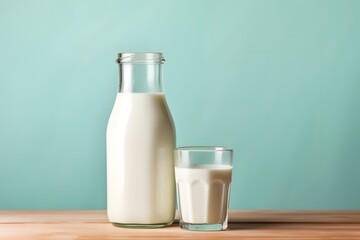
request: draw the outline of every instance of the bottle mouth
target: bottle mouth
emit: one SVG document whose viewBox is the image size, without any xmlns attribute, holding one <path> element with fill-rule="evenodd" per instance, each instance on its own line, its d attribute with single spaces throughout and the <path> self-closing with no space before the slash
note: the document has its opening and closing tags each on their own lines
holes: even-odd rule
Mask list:
<svg viewBox="0 0 360 240">
<path fill-rule="evenodd" d="M 118 53 L 118 57 L 116 61 L 117 63 L 122 64 L 130 63 L 133 64 L 162 64 L 166 61 L 165 60 L 162 53 L 156 52 L 135 52 L 131 53 Z"/>
</svg>

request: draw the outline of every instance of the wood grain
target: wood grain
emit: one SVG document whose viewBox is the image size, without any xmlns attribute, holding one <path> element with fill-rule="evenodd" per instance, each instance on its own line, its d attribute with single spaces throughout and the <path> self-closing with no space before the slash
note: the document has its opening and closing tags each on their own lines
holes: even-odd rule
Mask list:
<svg viewBox="0 0 360 240">
<path fill-rule="evenodd" d="M 229 215 L 230 222 L 228 230 L 219 232 L 198 232 L 181 230 L 176 222 L 170 227 L 158 229 L 127 229 L 114 227 L 107 221 L 106 212 L 102 211 L 0 211 L 0 239 L 5 239 L 9 240 L 18 239 L 72 239 L 190 239 L 252 239 L 252 240 L 263 239 L 360 239 L 360 211 L 231 211 Z"/>
</svg>

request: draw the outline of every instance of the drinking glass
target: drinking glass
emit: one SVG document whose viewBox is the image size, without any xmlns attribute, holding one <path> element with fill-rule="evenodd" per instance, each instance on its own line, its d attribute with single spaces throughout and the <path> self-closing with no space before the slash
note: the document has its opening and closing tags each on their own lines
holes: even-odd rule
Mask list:
<svg viewBox="0 0 360 240">
<path fill-rule="evenodd" d="M 212 231 L 227 229 L 228 211 L 231 178 L 232 176 L 232 163 L 233 151 L 231 148 L 214 146 L 189 146 L 187 147 L 179 147 L 174 150 L 175 170 L 176 184 L 178 204 L 180 212 L 180 228 L 189 230 Z"/>
</svg>

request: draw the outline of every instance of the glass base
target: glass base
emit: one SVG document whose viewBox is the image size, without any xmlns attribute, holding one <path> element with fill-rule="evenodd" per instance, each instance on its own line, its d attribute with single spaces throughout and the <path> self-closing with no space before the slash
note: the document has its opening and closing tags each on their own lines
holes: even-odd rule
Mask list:
<svg viewBox="0 0 360 240">
<path fill-rule="evenodd" d="M 113 225 L 117 227 L 128 228 L 142 228 L 146 229 L 155 228 L 160 228 L 164 227 L 169 226 L 173 223 L 172 222 L 168 223 L 149 224 L 139 224 L 123 223 L 119 223 L 111 222 L 112 224 Z"/>
<path fill-rule="evenodd" d="M 180 228 L 187 230 L 198 231 L 218 231 L 223 230 L 227 228 L 227 224 L 197 224 L 187 223 L 181 222 L 180 224 Z"/>
</svg>

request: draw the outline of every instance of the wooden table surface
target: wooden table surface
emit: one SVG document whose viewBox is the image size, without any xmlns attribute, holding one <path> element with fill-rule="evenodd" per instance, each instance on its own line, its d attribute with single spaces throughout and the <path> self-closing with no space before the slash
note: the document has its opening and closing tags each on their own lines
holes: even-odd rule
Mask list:
<svg viewBox="0 0 360 240">
<path fill-rule="evenodd" d="M 205 239 L 209 240 L 216 239 L 267 239 L 265 240 L 276 239 L 360 239 L 360 211 L 231 211 L 229 215 L 230 224 L 228 230 L 216 232 L 202 232 L 188 231 L 180 229 L 177 223 L 169 227 L 157 229 L 129 229 L 114 227 L 107 220 L 106 211 L 0 211 L 0 239 L 12 240 L 13 239 L 62 239 L 66 240 L 79 239 Z"/>
</svg>

